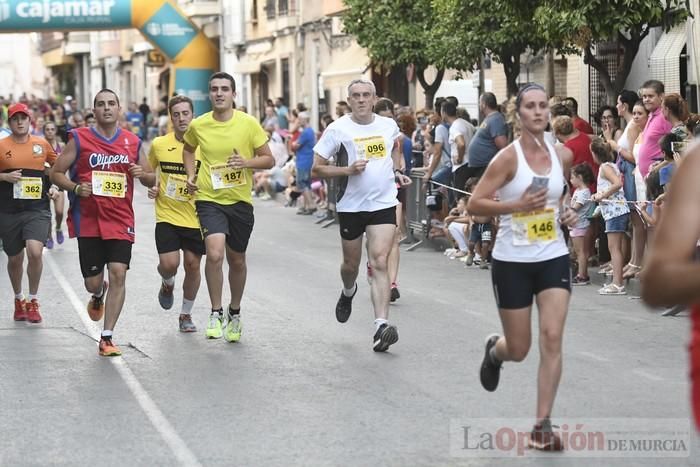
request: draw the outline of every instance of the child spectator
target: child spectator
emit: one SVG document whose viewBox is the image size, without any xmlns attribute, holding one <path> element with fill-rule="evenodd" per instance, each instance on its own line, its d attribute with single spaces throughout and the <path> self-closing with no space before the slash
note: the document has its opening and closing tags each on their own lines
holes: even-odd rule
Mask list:
<svg viewBox="0 0 700 467">
<path fill-rule="evenodd" d="M 488 269 L 488 256 L 490 252 L 493 235 L 493 218 L 486 216 L 470 216 L 470 231 L 468 247 L 469 253 L 466 259 L 465 263 L 468 267 L 475 263 L 480 265 L 480 269 Z M 476 178 L 470 178 L 467 182 L 467 191 L 471 193 L 479 180 Z"/>
<path fill-rule="evenodd" d="M 570 181 L 574 189 L 570 206 L 578 215 L 578 221 L 575 226 L 570 228 L 570 234 L 578 265 L 578 270 L 577 274 L 572 281 L 572 285 L 586 285 L 590 283 L 590 279 L 588 273 L 588 263 L 589 253 L 587 243 L 585 239 L 590 223 L 589 215 L 594 204 L 591 200 L 591 193 L 588 187 L 595 181 L 592 169 L 589 164 L 583 163 L 575 166 L 571 169 L 571 176 Z"/>
<path fill-rule="evenodd" d="M 445 233 L 447 237 L 454 241 L 456 248 L 446 251 L 450 259 L 460 258 L 466 256 L 468 251 L 466 232 L 469 226 L 469 215 L 467 214 L 466 205 L 467 197 L 463 197 L 458 200 L 457 205 L 449 214 L 445 219 Z"/>
<path fill-rule="evenodd" d="M 597 181 L 597 193 L 590 198 L 596 202 L 601 202 L 600 207 L 604 221 L 613 268 L 613 281 L 599 290 L 600 295 L 623 295 L 627 293 L 623 282 L 623 265 L 622 242 L 627 228 L 629 217 L 629 209 L 622 189 L 623 185 L 619 169 L 614 162 L 614 156 L 610 144 L 599 137 L 594 137 L 591 142 L 590 148 L 596 163 L 600 165 Z"/>
</svg>

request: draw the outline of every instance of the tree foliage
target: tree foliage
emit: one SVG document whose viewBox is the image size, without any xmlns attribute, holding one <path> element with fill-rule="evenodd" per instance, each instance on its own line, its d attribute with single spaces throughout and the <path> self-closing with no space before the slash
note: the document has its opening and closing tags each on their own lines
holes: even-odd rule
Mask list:
<svg viewBox="0 0 700 467">
<path fill-rule="evenodd" d="M 437 78 L 431 83 L 426 83 L 424 71 L 436 61 L 429 55 L 427 47 L 432 35 L 431 28 L 435 21 L 430 0 L 343 0 L 347 7 L 343 15 L 345 31 L 355 37 L 359 45 L 366 48 L 373 63 L 379 65 L 390 66 L 413 64 L 416 68 L 416 74 L 426 93 L 426 104 L 432 107 L 432 97 L 439 87 L 445 69 L 439 69 Z"/>
<path fill-rule="evenodd" d="M 496 61 L 503 64 L 507 82 L 508 95 L 512 95 L 518 92 L 517 78 L 520 73 L 520 56 L 529 51 L 536 53 L 552 43 L 545 41 L 534 20 L 539 7 L 544 2 L 533 0 L 432 0 L 436 16 L 441 19 L 435 22 L 435 28 L 430 46 L 431 54 L 440 67 L 462 70 L 470 70 L 477 64 L 482 56 L 487 53 Z"/>
<path fill-rule="evenodd" d="M 536 17 L 538 28 L 546 41 L 558 40 L 583 52 L 584 62 L 597 70 L 608 95 L 608 100 L 613 101 L 625 85 L 642 40 L 656 27 L 662 27 L 666 31 L 686 20 L 689 14 L 689 0 L 588 0 L 583 2 L 579 0 L 546 0 L 538 11 Z M 619 57 L 619 64 L 613 75 L 595 53 L 595 47 L 604 42 L 612 42 Z"/>
</svg>

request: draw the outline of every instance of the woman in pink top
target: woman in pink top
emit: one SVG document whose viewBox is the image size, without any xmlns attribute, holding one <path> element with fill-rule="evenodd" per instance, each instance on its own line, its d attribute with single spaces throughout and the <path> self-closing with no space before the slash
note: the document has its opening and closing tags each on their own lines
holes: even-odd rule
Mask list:
<svg viewBox="0 0 700 467">
<path fill-rule="evenodd" d="M 655 159 L 662 159 L 663 157 L 658 143 L 660 138 L 671 131 L 672 125 L 664 116 L 661 108 L 664 96 L 664 85 L 660 81 L 654 80 L 649 80 L 644 83 L 641 90 L 642 98 L 645 107 L 650 114 L 643 132 L 643 140 L 639 152 L 638 170 L 644 179 L 647 176 L 650 168 Z"/>
</svg>

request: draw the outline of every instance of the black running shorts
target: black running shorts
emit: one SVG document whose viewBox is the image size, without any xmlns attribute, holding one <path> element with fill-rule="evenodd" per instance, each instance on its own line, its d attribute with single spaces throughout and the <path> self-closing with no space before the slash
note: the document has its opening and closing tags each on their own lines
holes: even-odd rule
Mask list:
<svg viewBox="0 0 700 467">
<path fill-rule="evenodd" d="M 531 263 L 511 262 L 492 260 L 492 280 L 494 292 L 498 307 L 502 309 L 518 309 L 532 306 L 534 296 L 545 290 L 553 288 L 561 288 L 571 292 L 571 268 L 569 254 L 551 260 Z"/>
<path fill-rule="evenodd" d="M 365 231 L 367 226 L 372 225 L 390 224 L 397 225 L 396 214 L 396 206 L 372 212 L 367 211 L 355 212 L 338 212 L 338 216 L 341 236 L 344 240 L 354 240 L 361 236 Z"/>
<path fill-rule="evenodd" d="M 155 230 L 155 237 L 157 250 L 159 254 L 167 253 L 182 250 L 186 250 L 200 256 L 205 255 L 205 246 L 200 228 L 189 228 L 177 226 L 166 222 L 157 222 Z"/>
<path fill-rule="evenodd" d="M 105 265 L 109 263 L 120 263 L 130 265 L 132 250 L 132 242 L 125 240 L 104 240 L 98 237 L 78 237 L 78 246 L 81 271 L 84 278 L 93 277 L 98 275 L 103 272 Z"/>
<path fill-rule="evenodd" d="M 209 235 L 217 233 L 223 233 L 226 237 L 226 243 L 234 252 L 243 253 L 246 251 L 253 228 L 254 222 L 253 206 L 245 202 L 240 202 L 230 205 L 224 205 L 208 201 L 196 201 L 196 210 L 199 218 L 203 236 L 205 239 Z"/>
</svg>

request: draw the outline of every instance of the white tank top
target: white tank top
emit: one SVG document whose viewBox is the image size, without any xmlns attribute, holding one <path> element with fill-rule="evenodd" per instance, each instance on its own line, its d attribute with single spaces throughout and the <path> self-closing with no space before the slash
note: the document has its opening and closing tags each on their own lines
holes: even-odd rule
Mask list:
<svg viewBox="0 0 700 467">
<path fill-rule="evenodd" d="M 626 124 L 625 128 L 620 138 L 617 142 L 618 146 L 622 149 L 629 150 L 633 146 L 633 142 L 628 141 L 628 132 L 632 122 Z"/>
<path fill-rule="evenodd" d="M 547 200 L 545 210 L 535 213 L 520 213 L 500 215 L 500 222 L 492 256 L 499 261 L 530 263 L 546 261 L 569 254 L 559 223 L 559 206 L 566 184 L 559 158 L 553 146 L 546 141 L 546 146 L 550 155 L 551 167 L 549 174 L 536 174 L 530 167 L 526 159 L 519 141 L 513 143 L 517 156 L 517 168 L 514 178 L 498 190 L 499 199 L 503 202 L 519 200 L 531 184 L 534 176 L 545 176 L 549 178 Z"/>
</svg>

